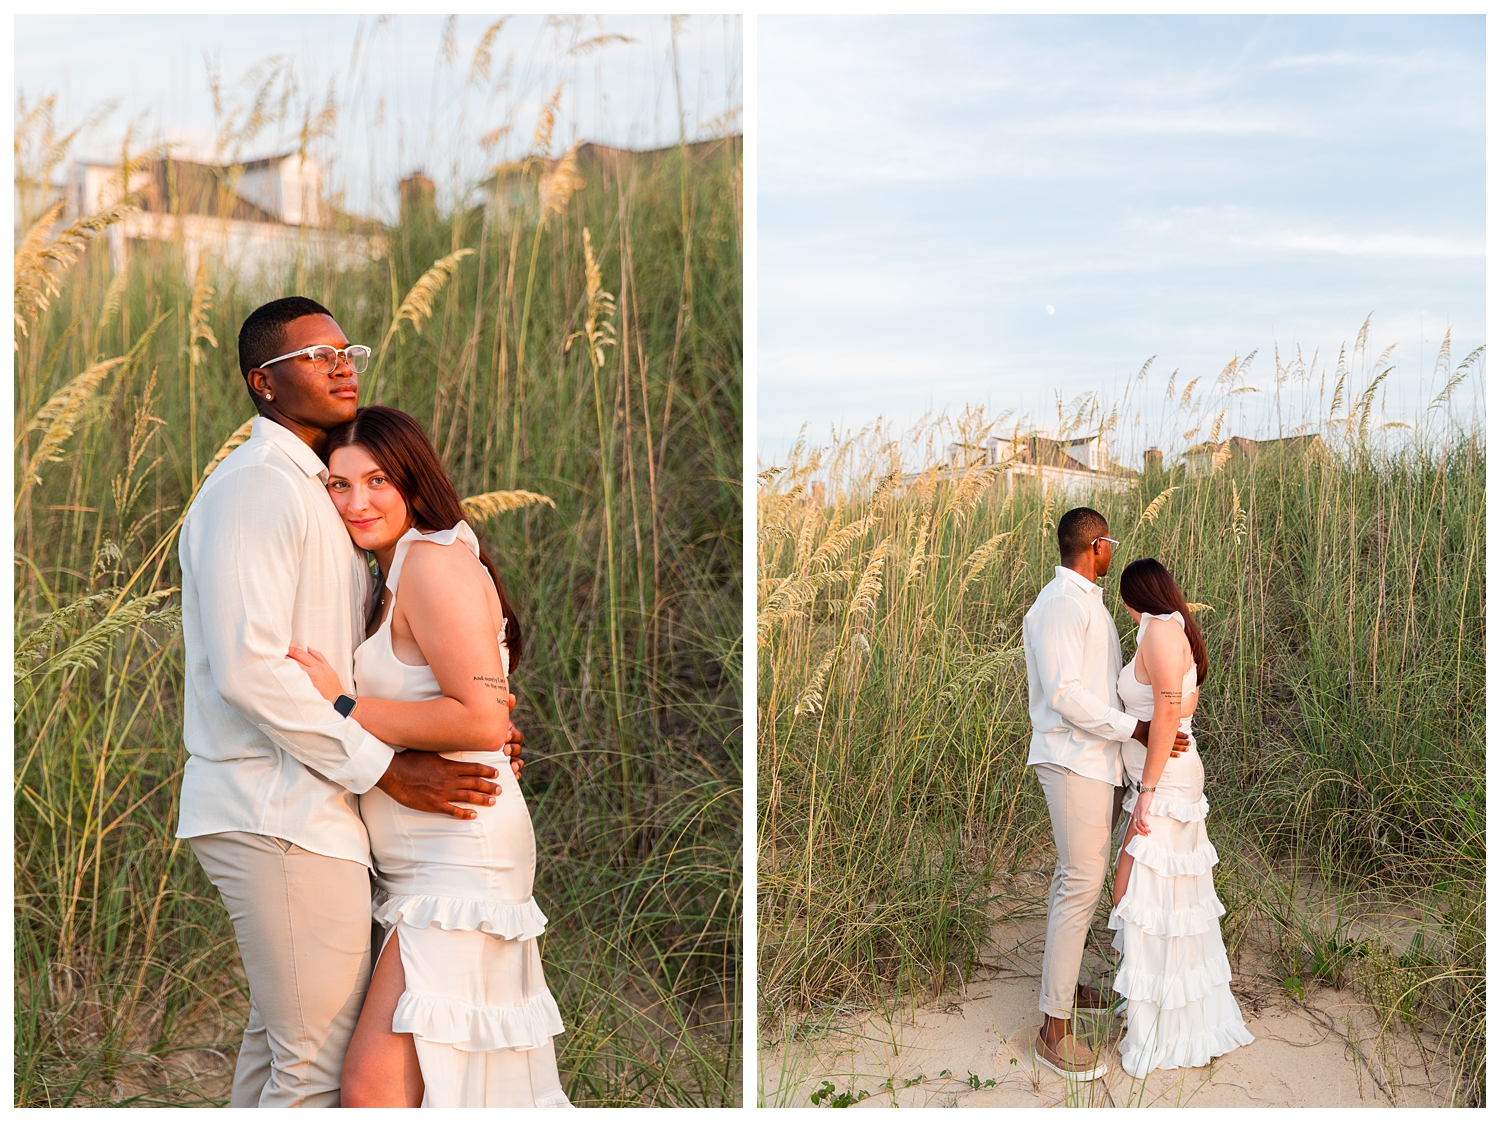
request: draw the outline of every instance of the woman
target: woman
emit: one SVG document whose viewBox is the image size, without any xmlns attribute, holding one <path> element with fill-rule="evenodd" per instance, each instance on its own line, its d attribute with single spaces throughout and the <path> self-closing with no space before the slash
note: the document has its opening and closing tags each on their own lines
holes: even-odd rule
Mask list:
<svg viewBox="0 0 1500 1122">
<path fill-rule="evenodd" d="M 1229 986 L 1230 970 L 1217 919 L 1226 911 L 1215 894 L 1210 869 L 1219 860 L 1203 825 L 1209 808 L 1203 795 L 1204 773 L 1190 726 L 1207 669 L 1203 638 L 1171 573 L 1155 559 L 1139 559 L 1125 567 L 1119 594 L 1139 628 L 1136 654 L 1120 673 L 1117 692 L 1128 715 L 1151 722 L 1148 746 L 1126 741 L 1123 758 L 1131 789 L 1123 807 L 1132 813 L 1117 868 L 1109 927 L 1117 932 L 1113 945 L 1123 955 L 1114 988 L 1127 999 L 1127 1032 L 1120 1045 L 1122 1067 L 1137 1079 L 1158 1068 L 1198 1067 L 1252 1040 Z M 1189 734 L 1189 749 L 1176 759 L 1169 758 L 1177 728 Z"/>
<path fill-rule="evenodd" d="M 345 1106 L 569 1106 L 558 1077 L 551 1037 L 564 1029 L 545 983 L 536 941 L 547 921 L 531 896 L 536 850 L 529 813 L 513 773 L 501 766 L 498 796 L 479 809 L 455 807 L 452 818 L 409 810 L 374 788 L 359 797 L 376 869 L 375 918 L 387 932 L 343 1067 L 341 1100 Z M 523 654 L 520 627 L 504 596 L 498 576 L 464 518 L 457 494 L 420 426 L 399 410 L 372 405 L 329 434 L 323 457 L 328 469 L 328 491 L 355 544 L 373 553 L 383 575 L 364 641 L 354 654 L 357 699 L 350 714 L 374 735 L 395 746 L 490 762 L 508 732 L 508 675 Z M 342 693 L 337 675 L 316 651 L 290 651 L 330 703 Z"/>
</svg>

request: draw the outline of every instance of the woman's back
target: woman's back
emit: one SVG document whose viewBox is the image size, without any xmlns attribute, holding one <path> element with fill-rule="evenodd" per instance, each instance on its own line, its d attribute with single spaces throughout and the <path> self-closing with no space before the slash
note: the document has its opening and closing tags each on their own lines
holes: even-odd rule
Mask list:
<svg viewBox="0 0 1500 1122">
<path fill-rule="evenodd" d="M 1165 645 L 1168 653 L 1179 654 L 1188 663 L 1180 684 L 1182 729 L 1187 732 L 1198 702 L 1197 667 L 1179 614 L 1175 612 L 1167 616 L 1142 613 L 1138 631 L 1136 654 L 1121 670 L 1117 690 L 1125 712 L 1139 720 L 1150 721 L 1154 715 L 1154 691 L 1146 665 L 1147 659 L 1142 657 L 1148 643 Z M 1148 633 L 1148 624 L 1157 621 L 1176 624 L 1170 627 L 1151 627 Z"/>
</svg>

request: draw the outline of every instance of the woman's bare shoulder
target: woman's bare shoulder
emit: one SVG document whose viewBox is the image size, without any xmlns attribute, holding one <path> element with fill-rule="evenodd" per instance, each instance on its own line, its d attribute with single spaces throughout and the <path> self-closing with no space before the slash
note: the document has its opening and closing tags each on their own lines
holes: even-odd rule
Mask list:
<svg viewBox="0 0 1500 1122">
<path fill-rule="evenodd" d="M 1169 616 L 1164 618 L 1158 616 L 1152 618 L 1151 624 L 1145 629 L 1140 641 L 1139 649 L 1142 654 L 1147 656 L 1180 653 L 1190 649 L 1184 626 L 1175 619 Z"/>
<path fill-rule="evenodd" d="M 402 568 L 401 590 L 419 595 L 435 592 L 477 591 L 490 584 L 488 574 L 477 557 L 461 541 L 446 546 L 434 542 L 412 542 Z"/>
</svg>

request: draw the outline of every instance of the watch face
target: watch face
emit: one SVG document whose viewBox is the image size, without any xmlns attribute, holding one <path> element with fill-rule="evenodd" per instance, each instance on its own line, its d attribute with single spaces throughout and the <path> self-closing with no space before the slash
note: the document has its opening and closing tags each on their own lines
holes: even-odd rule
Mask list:
<svg viewBox="0 0 1500 1122">
<path fill-rule="evenodd" d="M 348 717 L 356 703 L 355 699 L 346 695 L 341 695 L 334 701 L 334 706 L 336 710 L 341 716 Z"/>
</svg>

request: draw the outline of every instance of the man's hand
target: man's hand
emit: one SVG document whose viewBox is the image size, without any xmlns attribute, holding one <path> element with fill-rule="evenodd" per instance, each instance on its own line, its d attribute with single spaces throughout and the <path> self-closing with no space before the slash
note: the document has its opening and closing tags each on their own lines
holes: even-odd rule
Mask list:
<svg viewBox="0 0 1500 1122">
<path fill-rule="evenodd" d="M 451 816 L 462 819 L 474 819 L 478 812 L 452 804 L 493 805 L 499 789 L 498 770 L 483 764 L 449 760 L 434 752 L 409 751 L 395 753 L 385 773 L 376 785 L 395 801 L 414 810 Z"/>
<path fill-rule="evenodd" d="M 1178 729 L 1170 755 L 1171 758 L 1176 758 L 1186 751 L 1189 745 L 1189 739 L 1188 734 Z M 1138 721 L 1132 738 L 1147 747 L 1150 725 L 1150 721 Z"/>
<path fill-rule="evenodd" d="M 519 780 L 524 763 L 521 757 L 524 744 L 524 734 L 517 728 L 512 719 L 509 725 L 509 731 L 504 750 L 510 761 L 514 776 Z M 515 695 L 511 693 L 508 697 L 508 704 L 512 717 L 516 701 Z"/>
</svg>

